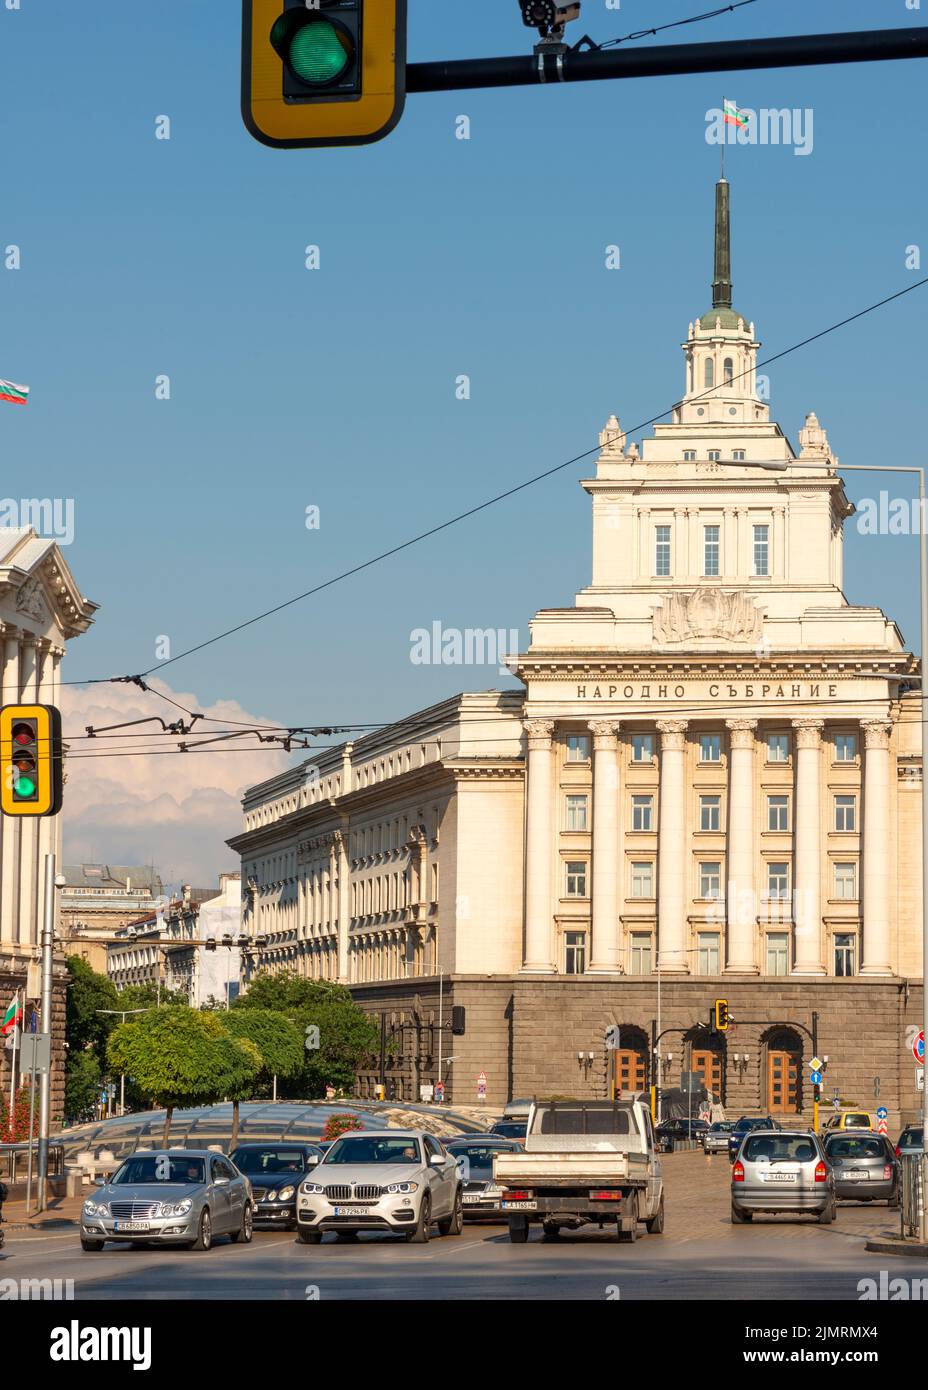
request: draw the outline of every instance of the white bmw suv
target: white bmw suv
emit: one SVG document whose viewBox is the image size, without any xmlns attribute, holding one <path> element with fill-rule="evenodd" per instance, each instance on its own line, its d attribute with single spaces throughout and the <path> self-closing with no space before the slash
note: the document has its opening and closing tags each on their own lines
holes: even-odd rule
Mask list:
<svg viewBox="0 0 928 1390">
<path fill-rule="evenodd" d="M 356 1239 L 359 1231 L 385 1231 L 404 1235 L 409 1243 L 423 1243 L 429 1240 L 433 1221 L 442 1235 L 460 1235 L 463 1227 L 462 1181 L 458 1164 L 435 1137 L 420 1130 L 393 1130 L 346 1133 L 332 1144 L 325 1156 L 301 1184 L 297 1196 L 297 1239 L 304 1244 L 318 1244 L 326 1232 L 333 1231 L 341 1238 Z"/>
</svg>

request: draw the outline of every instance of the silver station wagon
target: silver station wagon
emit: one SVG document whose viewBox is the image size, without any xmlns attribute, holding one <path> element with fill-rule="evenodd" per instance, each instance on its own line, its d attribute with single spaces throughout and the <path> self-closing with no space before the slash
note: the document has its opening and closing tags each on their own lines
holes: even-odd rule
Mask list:
<svg viewBox="0 0 928 1390">
<path fill-rule="evenodd" d="M 223 1155 L 210 1150 L 170 1149 L 161 1151 L 137 1152 L 125 1160 L 115 1173 L 84 1202 L 81 1214 L 81 1247 L 86 1252 L 100 1251 L 106 1241 L 125 1241 L 143 1243 L 177 1243 L 196 1250 L 209 1250 L 216 1235 L 228 1234 L 234 1242 L 252 1240 L 253 1198 L 249 1180 Z"/>
<path fill-rule="evenodd" d="M 834 1176 L 817 1136 L 810 1131 L 783 1131 L 753 1130 L 745 1136 L 732 1167 L 731 1178 L 731 1220 L 735 1225 L 750 1221 L 755 1213 L 808 1213 L 817 1215 L 820 1224 L 829 1224 L 834 1220 L 836 1209 Z"/>
</svg>

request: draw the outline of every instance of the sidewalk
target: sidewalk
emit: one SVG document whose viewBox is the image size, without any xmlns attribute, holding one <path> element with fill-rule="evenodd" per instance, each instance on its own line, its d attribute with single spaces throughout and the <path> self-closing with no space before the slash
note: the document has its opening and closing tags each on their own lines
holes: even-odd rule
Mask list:
<svg viewBox="0 0 928 1390">
<path fill-rule="evenodd" d="M 80 1213 L 84 1197 L 53 1197 L 47 1210 L 27 1218 L 25 1201 L 21 1199 L 5 1201 L 2 1211 L 3 1219 L 2 1229 L 8 1241 L 64 1231 L 77 1231 Z"/>
</svg>

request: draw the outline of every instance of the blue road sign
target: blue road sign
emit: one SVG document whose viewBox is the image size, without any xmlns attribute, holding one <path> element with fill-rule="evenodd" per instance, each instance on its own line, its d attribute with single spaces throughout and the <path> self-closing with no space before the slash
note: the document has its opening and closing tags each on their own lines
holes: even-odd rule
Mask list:
<svg viewBox="0 0 928 1390">
<path fill-rule="evenodd" d="M 811 1084 L 816 1085 L 820 1085 L 822 1082 L 822 1073 L 819 1071 L 813 1071 L 811 1074 Z"/>
<path fill-rule="evenodd" d="M 883 1120 L 888 1118 L 888 1111 L 886 1107 L 880 1106 L 876 1111 L 876 1115 L 878 1119 Z"/>
</svg>

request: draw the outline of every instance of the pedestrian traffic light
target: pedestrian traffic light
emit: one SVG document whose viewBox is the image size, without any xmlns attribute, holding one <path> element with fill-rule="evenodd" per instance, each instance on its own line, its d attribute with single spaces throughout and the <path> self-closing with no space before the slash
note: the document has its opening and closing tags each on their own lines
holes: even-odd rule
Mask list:
<svg viewBox="0 0 928 1390">
<path fill-rule="evenodd" d="M 465 1035 L 466 1017 L 466 1011 L 464 1006 L 458 1005 L 452 1006 L 452 1035 Z"/>
<path fill-rule="evenodd" d="M 62 748 L 60 711 L 55 707 L 46 705 L 7 705 L 0 709 L 0 805 L 4 814 L 21 817 L 35 817 L 56 814 L 60 809 L 62 797 Z"/>
<path fill-rule="evenodd" d="M 727 1031 L 730 1024 L 730 1017 L 728 1001 L 724 999 L 716 999 L 714 1002 L 714 1023 L 716 1031 Z"/>
<path fill-rule="evenodd" d="M 407 0 L 317 0 L 310 6 L 306 0 L 243 0 L 242 113 L 247 130 L 260 142 L 274 147 L 291 148 L 372 143 L 389 133 L 399 121 L 405 104 L 406 25 Z"/>
</svg>

